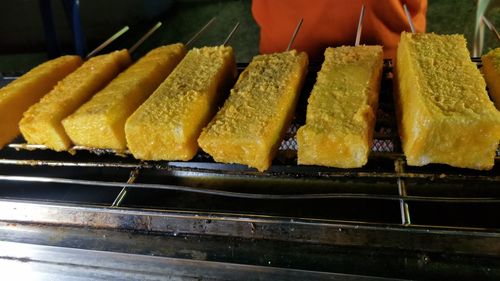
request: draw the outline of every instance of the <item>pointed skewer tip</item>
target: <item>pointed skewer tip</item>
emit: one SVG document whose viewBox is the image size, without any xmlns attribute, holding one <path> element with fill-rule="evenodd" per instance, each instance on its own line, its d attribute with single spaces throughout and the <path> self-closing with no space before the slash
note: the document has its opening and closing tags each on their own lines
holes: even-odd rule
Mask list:
<svg viewBox="0 0 500 281">
<path fill-rule="evenodd" d="M 207 29 L 216 19 L 216 17 L 212 17 L 202 28 L 198 31 L 187 41 L 185 45 L 188 47 L 189 46 Z"/>
<path fill-rule="evenodd" d="M 162 22 L 158 22 L 139 39 L 133 46 L 128 49 L 130 50 L 128 50 L 130 54 L 134 52 L 140 45 L 156 31 L 162 24 Z"/>
<path fill-rule="evenodd" d="M 104 42 L 92 51 L 86 56 L 86 60 L 87 59 L 91 57 L 96 54 L 122 35 L 130 29 L 128 28 L 130 27 L 126 26 L 124 27 L 114 34 Z"/>
<path fill-rule="evenodd" d="M 303 22 L 303 18 L 301 18 L 298 23 L 294 31 L 287 47 L 286 51 L 290 51 L 291 47 L 292 47 L 296 37 L 300 29 Z"/>
<path fill-rule="evenodd" d="M 414 25 L 412 20 L 411 15 L 408 9 L 406 4 L 403 4 L 403 8 L 407 18 L 408 22 L 410 26 L 410 29 L 412 33 L 416 33 Z"/>
<path fill-rule="evenodd" d="M 231 38 L 238 28 L 240 24 L 240 22 L 238 21 L 231 31 L 226 38 L 223 43 L 224 46 L 226 46 Z"/>
<path fill-rule="evenodd" d="M 362 30 L 362 26 L 364 18 L 365 12 L 365 5 L 363 4 L 361 8 L 360 16 L 359 18 L 356 35 L 355 46 L 358 46 L 360 43 Z"/>
</svg>

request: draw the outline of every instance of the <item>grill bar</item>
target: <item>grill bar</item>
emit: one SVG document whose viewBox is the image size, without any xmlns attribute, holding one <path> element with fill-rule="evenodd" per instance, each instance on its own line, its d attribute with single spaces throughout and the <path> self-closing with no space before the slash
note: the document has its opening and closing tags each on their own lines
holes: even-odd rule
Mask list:
<svg viewBox="0 0 500 281">
<path fill-rule="evenodd" d="M 90 167 L 127 168 L 136 168 L 141 166 L 134 163 L 112 162 L 90 162 L 72 161 L 50 160 L 23 159 L 4 159 L 0 159 L 0 164 L 8 165 L 29 166 L 39 166 L 62 167 Z"/>
<path fill-rule="evenodd" d="M 294 200 L 335 198 L 336 199 L 365 199 L 395 201 L 418 202 L 446 202 L 469 203 L 500 203 L 500 197 L 450 197 L 428 196 L 394 195 L 369 194 L 357 193 L 335 193 L 313 194 L 271 194 L 251 193 L 233 192 L 222 190 L 216 190 L 200 188 L 194 188 L 182 186 L 159 184 L 110 182 L 47 177 L 19 176 L 14 176 L 0 175 L 0 180 L 16 182 L 46 183 L 61 184 L 83 185 L 93 187 L 112 187 L 135 188 L 158 189 L 210 195 L 233 198 L 261 199 L 268 200 Z M 120 192 L 113 204 L 113 207 L 118 207 L 120 201 L 122 201 L 126 193 Z M 131 174 L 131 179 L 133 179 L 135 174 L 135 169 Z"/>
<path fill-rule="evenodd" d="M 410 214 L 408 204 L 404 201 L 406 200 L 402 199 L 400 201 L 401 217 L 402 223 L 403 225 L 407 225 L 411 224 Z M 403 178 L 397 178 L 398 192 L 399 196 L 403 197 L 404 198 L 407 197 L 406 186 Z M 403 160 L 402 159 L 398 159 L 394 161 L 395 165 L 395 171 L 399 174 L 404 172 Z"/>
<path fill-rule="evenodd" d="M 263 178 L 276 177 L 286 178 L 289 177 L 293 178 L 311 176 L 322 178 L 339 178 L 346 177 L 355 178 L 418 179 L 458 181 L 481 181 L 495 183 L 500 181 L 500 175 L 496 175 L 494 171 L 490 173 L 494 175 L 472 171 L 467 171 L 464 174 L 462 169 L 447 168 L 455 173 L 444 173 L 440 171 L 432 173 L 426 171 L 408 172 L 403 171 L 399 172 L 375 172 L 367 170 L 348 170 L 325 168 L 310 166 L 297 167 L 284 165 L 276 165 L 269 171 L 261 173 L 240 165 L 230 165 L 207 162 L 176 162 L 144 163 L 112 162 L 82 162 L 62 160 L 10 159 L 0 158 L 0 164 L 24 166 L 76 167 L 130 168 L 134 169 L 138 168 L 163 170 L 168 171 L 208 173 L 217 173 L 227 175 L 237 175 L 258 176 Z M 400 154 L 395 153 L 388 154 L 383 157 L 375 153 L 369 158 L 375 161 L 382 159 L 400 159 Z"/>
<path fill-rule="evenodd" d="M 471 228 L 471 232 L 464 232 L 457 228 L 451 227 L 444 229 L 427 226 L 412 225 L 408 227 L 387 224 L 383 225 L 356 222 L 353 226 L 352 222 L 315 219 L 275 217 L 252 215 L 243 216 L 223 213 L 164 212 L 145 210 L 101 208 L 82 206 L 78 207 L 48 204 L 38 204 L 0 200 L 0 221 L 29 223 L 34 222 L 49 224 L 63 224 L 77 226 L 103 228 L 115 228 L 153 232 L 170 233 L 177 235 L 200 233 L 211 235 L 234 236 L 255 239 L 281 240 L 366 247 L 366 239 L 370 238 L 370 247 L 385 246 L 394 247 L 399 249 L 441 251 L 449 245 L 453 246 L 446 251 L 466 253 L 480 252 L 486 255 L 498 255 L 500 251 L 500 233 L 495 233 L 483 228 Z M 288 237 L 281 234 L 287 229 Z"/>
<path fill-rule="evenodd" d="M 108 149 L 92 148 L 84 146 L 74 146 L 69 149 L 70 154 L 71 153 L 75 153 L 77 151 L 88 151 L 93 153 L 97 155 L 107 154 L 124 155 L 131 155 L 130 151 L 127 150 L 123 151 L 119 151 L 112 149 Z M 43 145 L 34 144 L 20 143 L 12 143 L 8 145 L 9 147 L 18 150 L 26 150 L 30 151 L 35 150 L 46 150 L 50 149 L 47 146 Z"/>
</svg>

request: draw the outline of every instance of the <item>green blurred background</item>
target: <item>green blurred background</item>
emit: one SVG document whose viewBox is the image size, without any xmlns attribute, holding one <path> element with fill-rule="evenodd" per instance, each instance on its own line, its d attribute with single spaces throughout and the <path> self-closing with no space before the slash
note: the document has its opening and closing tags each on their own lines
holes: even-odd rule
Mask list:
<svg viewBox="0 0 500 281">
<path fill-rule="evenodd" d="M 114 0 L 101 1 L 91 0 L 80 0 L 83 29 L 87 38 L 87 49 L 91 50 L 112 34 L 125 25 L 130 25 L 130 31 L 103 51 L 109 51 L 114 49 L 130 47 L 135 41 L 159 19 L 164 25 L 138 49 L 134 56 L 139 56 L 157 46 L 174 42 L 185 42 L 214 15 L 218 20 L 193 46 L 220 44 L 236 22 L 240 20 L 241 26 L 230 43 L 235 49 L 238 62 L 247 62 L 258 53 L 258 28 L 251 16 L 251 0 L 231 0 L 219 1 L 197 0 L 130 0 L 126 1 Z M 23 0 L 3 2 L 0 16 L 0 73 L 23 72 L 47 59 L 43 30 L 38 1 Z M 427 17 L 428 21 L 427 31 L 443 34 L 462 33 L 467 39 L 471 51 L 477 0 L 429 0 Z M 64 53 L 73 53 L 71 31 L 60 1 L 52 1 L 55 23 L 60 46 Z M 500 27 L 500 0 L 492 0 L 485 16 L 499 29 Z M 498 42 L 488 30 L 486 30 L 484 52 L 500 46 Z"/>
</svg>

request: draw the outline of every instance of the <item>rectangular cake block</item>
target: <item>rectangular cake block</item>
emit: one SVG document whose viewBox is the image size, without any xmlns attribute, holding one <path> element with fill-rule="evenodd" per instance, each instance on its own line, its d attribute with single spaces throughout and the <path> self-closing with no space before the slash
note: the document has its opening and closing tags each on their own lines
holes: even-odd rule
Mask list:
<svg viewBox="0 0 500 281">
<path fill-rule="evenodd" d="M 491 169 L 494 164 L 494 159 L 500 138 L 500 113 L 488 97 L 485 82 L 475 64 L 471 62 L 464 37 L 460 35 L 438 35 L 430 33 L 409 34 L 403 31 L 397 52 L 397 63 L 396 68 L 397 82 L 395 94 L 396 99 L 400 134 L 406 159 L 409 165 L 421 166 L 430 163 L 441 163 L 457 167 L 477 169 Z"/>
<path fill-rule="evenodd" d="M 115 78 L 102 90 L 95 95 L 75 112 L 62 121 L 65 130 L 73 143 L 77 145 L 99 148 L 109 148 L 122 151 L 126 149 L 125 126 L 126 119 L 137 109 L 166 78 L 185 55 L 186 51 L 184 45 L 179 43 L 160 47 L 151 51 Z"/>
<path fill-rule="evenodd" d="M 290 124 L 308 65 L 308 58 L 306 53 L 293 51 L 256 56 L 241 74 L 224 105 L 209 124 L 203 131 L 198 141 L 201 148 L 219 162 L 245 164 L 261 171 L 268 169 L 284 135 Z"/>
<path fill-rule="evenodd" d="M 492 50 L 482 57 L 484 77 L 488 86 L 490 95 L 494 102 L 498 110 L 500 110 L 500 48 L 495 48 L 497 49 Z"/>
<path fill-rule="evenodd" d="M 320 165 L 343 168 L 353 168 L 360 167 L 367 163 L 368 157 L 371 150 L 380 86 L 380 82 L 383 65 L 383 52 L 381 46 L 345 46 L 336 48 L 327 48 L 325 52 L 325 59 L 309 98 L 306 116 L 306 124 L 297 131 L 298 155 L 298 164 Z"/>
<path fill-rule="evenodd" d="M 214 47 L 195 48 L 189 51 L 184 58 L 162 84 L 158 88 L 126 121 L 125 130 L 128 147 L 136 159 L 151 160 L 191 160 L 198 150 L 197 139 L 201 130 L 209 121 L 213 115 L 222 92 L 229 87 L 236 75 L 236 65 L 232 47 L 218 46 Z"/>
<path fill-rule="evenodd" d="M 11 141 L 20 133 L 19 128 L 19 123 L 23 114 L 29 107 L 37 102 L 55 86 L 57 82 L 76 69 L 82 64 L 82 59 L 78 56 L 61 56 L 61 57 L 48 61 L 39 65 L 6 86 L 0 89 L 0 148 Z"/>
<path fill-rule="evenodd" d="M 57 151 L 61 151 L 69 149 L 71 142 L 64 130 L 61 121 L 89 99 L 94 94 L 101 89 L 121 71 L 129 64 L 131 60 L 127 50 L 122 50 L 91 58 L 76 70 L 58 83 L 53 90 L 46 95 L 37 103 L 32 106 L 25 112 L 23 117 L 19 124 L 21 132 L 26 140 L 30 144 L 36 144 L 45 145 L 49 148 Z"/>
</svg>

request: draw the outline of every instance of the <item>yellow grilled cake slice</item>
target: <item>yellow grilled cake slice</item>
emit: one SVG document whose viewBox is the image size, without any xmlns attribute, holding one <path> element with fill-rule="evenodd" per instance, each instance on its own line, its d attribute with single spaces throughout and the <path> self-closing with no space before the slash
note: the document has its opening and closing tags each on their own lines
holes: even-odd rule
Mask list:
<svg viewBox="0 0 500 281">
<path fill-rule="evenodd" d="M 48 61 L 39 65 L 6 86 L 0 89 L 0 148 L 20 134 L 19 127 L 19 123 L 24 113 L 29 107 L 37 102 L 54 87 L 56 83 L 75 70 L 82 64 L 82 59 L 78 56 L 61 56 L 61 57 Z"/>
<path fill-rule="evenodd" d="M 65 130 L 73 143 L 77 145 L 99 148 L 109 148 L 122 151 L 126 149 L 125 126 L 126 119 L 137 109 L 166 78 L 185 55 L 186 49 L 182 43 L 159 47 L 151 51 L 115 78 L 102 90 L 96 94 L 76 111 L 62 121 Z"/>
<path fill-rule="evenodd" d="M 71 114 L 94 94 L 101 89 L 131 62 L 127 49 L 91 58 L 76 70 L 58 83 L 53 90 L 46 95 L 37 103 L 32 106 L 25 112 L 23 117 L 19 124 L 21 132 L 29 144 L 36 144 L 45 145 L 49 148 L 58 151 L 64 151 L 71 147 L 71 141 L 65 132 L 61 122 L 64 118 Z"/>
<path fill-rule="evenodd" d="M 229 88 L 236 74 L 236 65 L 232 47 L 218 46 L 214 47 L 195 48 L 189 51 L 184 58 L 174 70 L 158 88 L 126 121 L 125 130 L 128 147 L 136 159 L 151 160 L 191 160 L 198 150 L 197 139 L 201 130 L 209 121 L 215 111 L 218 100 L 224 90 Z"/>
<path fill-rule="evenodd" d="M 397 78 L 396 97 L 399 126 L 399 130 L 405 155 L 409 165 L 420 166 L 430 163 L 441 163 L 457 167 L 477 169 L 491 169 L 494 164 L 494 158 L 500 139 L 500 113 L 488 97 L 485 82 L 475 64 L 471 62 L 463 35 L 438 35 L 430 33 L 414 34 L 403 32 L 397 52 L 396 74 Z"/>
<path fill-rule="evenodd" d="M 344 168 L 351 168 L 360 167 L 366 164 L 371 148 L 377 108 L 381 74 L 383 65 L 383 52 L 381 46 L 345 46 L 336 48 L 327 48 L 325 52 L 325 59 L 309 98 L 306 116 L 306 124 L 297 131 L 298 153 L 298 164 L 320 165 Z"/>
<path fill-rule="evenodd" d="M 494 102 L 498 110 L 500 110 L 500 48 L 495 48 L 497 49 L 492 50 L 485 55 L 482 56 L 483 68 L 484 77 L 488 86 L 490 95 Z"/>
<path fill-rule="evenodd" d="M 261 171 L 268 169 L 283 137 L 289 126 L 294 113 L 296 104 L 308 65 L 308 58 L 306 54 L 293 51 L 256 56 L 248 66 L 241 74 L 224 105 L 209 124 L 203 131 L 198 141 L 201 148 L 219 162 L 245 164 Z"/>
</svg>

